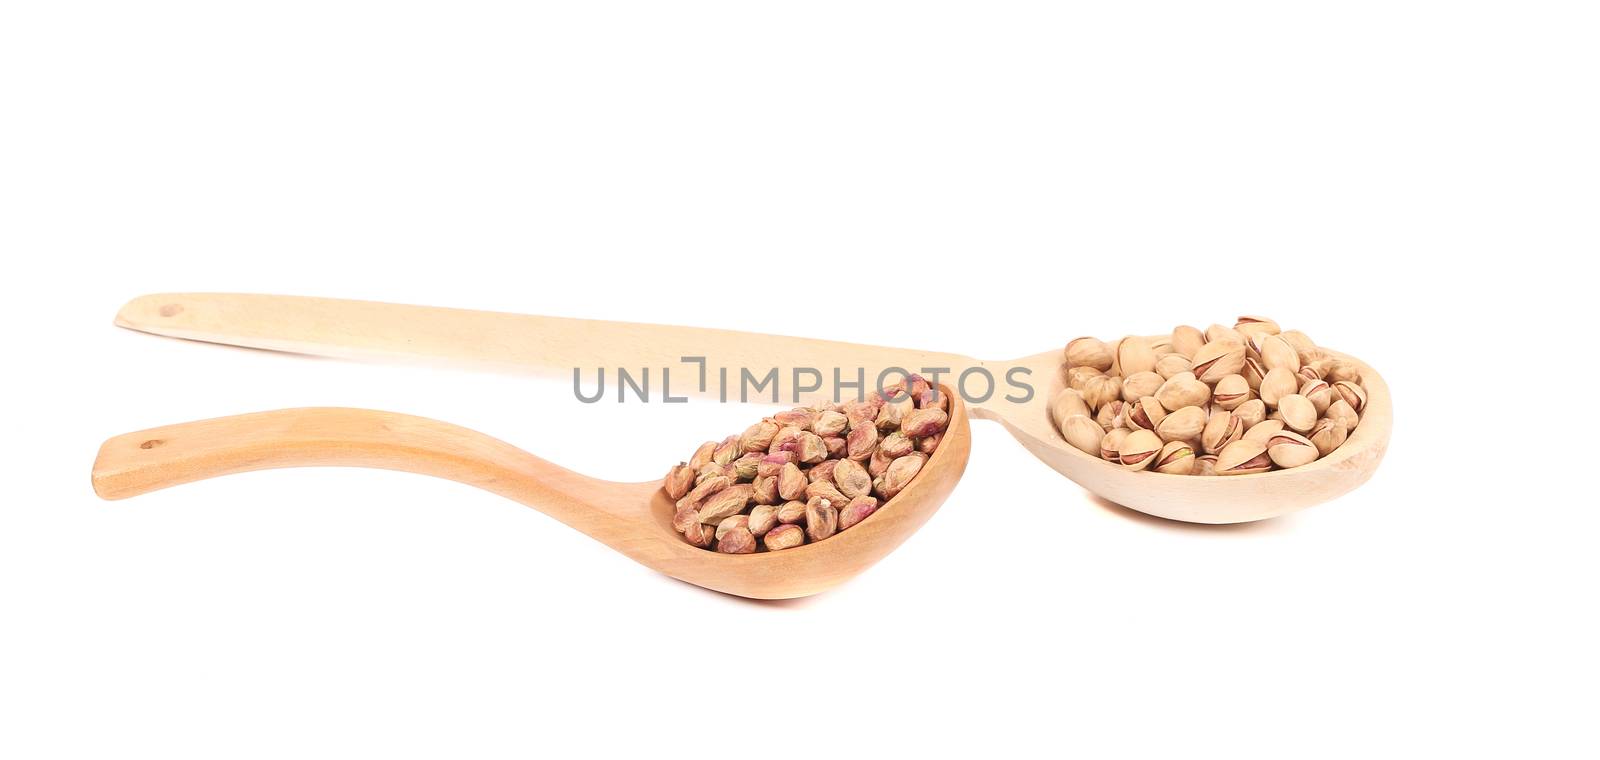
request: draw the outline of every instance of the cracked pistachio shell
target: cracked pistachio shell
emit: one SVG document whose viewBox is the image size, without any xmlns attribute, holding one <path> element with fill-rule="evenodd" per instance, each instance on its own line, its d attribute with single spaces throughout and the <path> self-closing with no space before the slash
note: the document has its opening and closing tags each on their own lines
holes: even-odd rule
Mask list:
<svg viewBox="0 0 1600 760">
<path fill-rule="evenodd" d="M 1166 380 L 1153 394 L 1165 409 L 1176 409 L 1188 406 L 1201 406 L 1212 401 L 1212 391 L 1211 387 L 1195 378 L 1191 372 L 1182 372 Z"/>
<path fill-rule="evenodd" d="M 1189 373 L 1192 368 L 1192 363 L 1187 356 L 1176 353 L 1168 353 L 1159 356 L 1154 371 L 1164 379 L 1169 379 L 1180 373 Z"/>
<path fill-rule="evenodd" d="M 1156 433 L 1165 441 L 1192 441 L 1198 439 L 1208 421 L 1205 411 L 1197 406 L 1185 406 L 1168 414 L 1157 424 Z"/>
<path fill-rule="evenodd" d="M 1320 455 L 1316 446 L 1304 436 L 1284 429 L 1266 441 L 1267 450 L 1270 460 L 1280 467 L 1287 468 L 1302 466 L 1316 460 Z"/>
<path fill-rule="evenodd" d="M 1153 371 L 1142 371 L 1127 376 L 1123 381 L 1121 394 L 1124 401 L 1134 401 L 1140 398 L 1153 395 L 1164 383 L 1165 379 Z"/>
<path fill-rule="evenodd" d="M 1108 431 L 1113 429 L 1125 427 L 1127 404 L 1120 400 L 1113 400 L 1100 408 L 1094 415 L 1095 421 L 1103 428 Z"/>
<path fill-rule="evenodd" d="M 1324 379 L 1332 383 L 1346 381 L 1359 383 L 1359 371 L 1356 365 L 1350 362 L 1339 360 L 1335 360 L 1329 363 Z"/>
<path fill-rule="evenodd" d="M 1250 388 L 1258 393 L 1262 382 L 1267 372 L 1257 357 L 1247 357 L 1239 373 L 1245 377 Z"/>
<path fill-rule="evenodd" d="M 1331 386 L 1323 380 L 1306 380 L 1301 383 L 1299 394 L 1311 400 L 1319 415 L 1324 414 L 1331 404 L 1334 396 Z"/>
<path fill-rule="evenodd" d="M 1189 444 L 1181 441 L 1170 441 L 1158 453 L 1154 462 L 1151 466 L 1155 471 L 1169 474 L 1186 475 L 1191 473 L 1195 465 L 1195 452 Z"/>
<path fill-rule="evenodd" d="M 1156 434 L 1148 430 L 1137 430 L 1129 433 L 1118 448 L 1119 462 L 1124 468 L 1132 470 L 1142 470 L 1148 468 L 1152 463 L 1164 444 Z"/>
<path fill-rule="evenodd" d="M 1208 327 L 1204 333 L 1207 343 L 1218 342 L 1230 342 L 1235 343 L 1243 347 L 1247 341 L 1246 336 L 1234 329 L 1218 324 L 1213 324 Z"/>
<path fill-rule="evenodd" d="M 1080 337 L 1069 342 L 1064 349 L 1064 359 L 1068 368 L 1087 366 L 1103 372 L 1109 370 L 1112 365 L 1113 357 L 1109 347 L 1101 340 L 1091 337 Z"/>
<path fill-rule="evenodd" d="M 769 551 L 778 551 L 803 545 L 805 541 L 804 530 L 797 524 L 783 524 L 774 528 L 764 536 L 763 541 Z"/>
<path fill-rule="evenodd" d="M 749 516 L 741 514 L 728 517 L 717 524 L 715 531 L 715 538 L 721 540 L 730 531 L 737 528 L 749 529 Z"/>
<path fill-rule="evenodd" d="M 1237 374 L 1244 366 L 1246 355 L 1244 344 L 1232 341 L 1213 341 L 1200 348 L 1193 359 L 1193 372 L 1200 381 L 1213 384 L 1229 374 Z"/>
<path fill-rule="evenodd" d="M 1257 350 L 1261 357 L 1263 365 L 1269 370 L 1281 367 L 1297 373 L 1301 366 L 1298 353 L 1288 342 L 1276 335 L 1267 335 L 1260 339 Z"/>
<path fill-rule="evenodd" d="M 1082 391 L 1085 384 L 1090 377 L 1103 376 L 1103 372 L 1092 367 L 1075 367 L 1067 369 L 1064 376 L 1067 387 L 1075 390 Z"/>
<path fill-rule="evenodd" d="M 1107 403 L 1120 397 L 1121 391 L 1120 377 L 1106 375 L 1088 378 L 1080 393 L 1087 404 L 1093 409 L 1097 410 Z"/>
<path fill-rule="evenodd" d="M 1201 448 L 1206 453 L 1217 454 L 1230 444 L 1241 439 L 1245 431 L 1242 420 L 1231 412 L 1223 411 L 1212 415 L 1202 429 L 1200 438 Z"/>
<path fill-rule="evenodd" d="M 1197 476 L 1213 476 L 1217 475 L 1215 467 L 1217 458 L 1216 454 L 1200 454 L 1195 457 L 1194 467 L 1189 474 Z"/>
<path fill-rule="evenodd" d="M 719 553 L 734 554 L 747 554 L 754 553 L 756 549 L 756 537 L 746 528 L 736 528 L 729 531 L 716 541 L 716 549 Z"/>
<path fill-rule="evenodd" d="M 1239 374 L 1231 374 L 1223 377 L 1218 381 L 1212 394 L 1212 403 L 1223 409 L 1232 410 L 1251 399 L 1251 390 L 1244 376 Z"/>
<path fill-rule="evenodd" d="M 1317 449 L 1321 456 L 1326 456 L 1336 449 L 1347 440 L 1348 430 L 1342 422 L 1329 418 L 1322 418 L 1306 436 Z"/>
<path fill-rule="evenodd" d="M 1283 367 L 1269 371 L 1261 382 L 1260 391 L 1260 398 L 1270 408 L 1277 408 L 1282 397 L 1297 393 L 1300 386 L 1298 375 Z"/>
<path fill-rule="evenodd" d="M 1359 422 L 1359 416 L 1350 404 L 1341 398 L 1337 398 L 1330 405 L 1325 415 L 1329 418 L 1343 423 L 1348 430 L 1354 430 Z"/>
<path fill-rule="evenodd" d="M 1234 409 L 1233 413 L 1240 418 L 1247 430 L 1256 424 L 1265 420 L 1267 412 L 1264 402 L 1259 399 L 1250 399 Z"/>
<path fill-rule="evenodd" d="M 1325 370 L 1317 367 L 1316 363 L 1310 364 L 1303 364 L 1297 373 L 1303 382 L 1307 380 L 1322 380 L 1325 374 Z"/>
<path fill-rule="evenodd" d="M 1100 456 L 1100 444 L 1106 432 L 1098 423 L 1084 415 L 1073 415 L 1065 420 L 1060 427 L 1060 431 L 1063 437 L 1070 445 L 1092 456 Z"/>
<path fill-rule="evenodd" d="M 1282 397 L 1279 401 L 1279 410 L 1286 428 L 1297 433 L 1309 432 L 1320 416 L 1312 402 L 1304 396 L 1296 393 Z"/>
<path fill-rule="evenodd" d="M 1274 466 L 1264 443 L 1247 440 L 1239 440 L 1228 445 L 1217 454 L 1216 470 L 1219 475 L 1234 475 L 1260 473 L 1269 471 Z"/>
<path fill-rule="evenodd" d="M 1100 457 L 1107 461 L 1120 464 L 1120 448 L 1130 431 L 1122 427 L 1118 427 L 1107 432 L 1100 444 Z"/>
<path fill-rule="evenodd" d="M 1127 427 L 1131 430 L 1154 430 L 1165 417 L 1167 413 L 1164 407 L 1152 396 L 1145 396 L 1135 401 L 1130 402 L 1125 412 L 1125 420 Z"/>
<path fill-rule="evenodd" d="M 1131 375 L 1144 372 L 1153 372 L 1156 365 L 1157 356 L 1148 339 L 1137 336 L 1129 336 L 1124 338 L 1118 344 L 1116 357 L 1118 366 L 1122 375 Z"/>
<path fill-rule="evenodd" d="M 1352 381 L 1343 380 L 1333 383 L 1333 389 L 1339 399 L 1344 401 L 1358 414 L 1362 413 L 1367 402 L 1367 392 L 1358 384 Z"/>
<path fill-rule="evenodd" d="M 1050 405 L 1051 419 L 1056 425 L 1061 426 L 1068 418 L 1078 415 L 1088 416 L 1094 414 L 1079 392 L 1070 388 L 1064 388 L 1053 398 Z"/>
<path fill-rule="evenodd" d="M 1181 325 L 1174 328 L 1169 339 L 1169 343 L 1173 351 L 1187 358 L 1192 358 L 1197 350 L 1206 342 L 1205 335 L 1199 329 L 1186 325 Z"/>
</svg>

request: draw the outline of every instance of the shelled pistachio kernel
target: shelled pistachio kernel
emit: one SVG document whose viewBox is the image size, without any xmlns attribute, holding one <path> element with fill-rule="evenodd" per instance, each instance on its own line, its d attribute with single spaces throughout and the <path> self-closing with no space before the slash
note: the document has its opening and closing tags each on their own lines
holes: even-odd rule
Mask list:
<svg viewBox="0 0 1600 760">
<path fill-rule="evenodd" d="M 1154 463 L 1140 468 L 1138 455 L 1122 460 L 1127 438 L 1139 431 L 1155 432 L 1162 441 L 1188 443 L 1195 451 L 1192 475 L 1233 474 L 1256 471 L 1264 460 L 1268 469 L 1302 465 L 1312 450 L 1323 457 L 1338 449 L 1358 424 L 1367 400 L 1356 365 L 1316 346 L 1302 331 L 1284 330 L 1268 317 L 1240 316 L 1232 328 L 1215 323 L 1204 331 L 1180 325 L 1167 336 L 1152 338 L 1132 336 L 1109 342 L 1077 338 L 1064 353 L 1063 371 L 1069 388 L 1079 392 L 1075 399 L 1051 404 L 1051 421 L 1069 445 L 1123 466 L 1162 472 Z M 1221 451 L 1242 440 L 1261 444 L 1261 456 L 1216 466 Z M 1271 456 L 1269 443 L 1280 432 L 1288 434 L 1275 443 L 1280 456 Z M 1102 432 L 1098 447 L 1089 443 L 1097 426 Z M 1195 421 L 1202 421 L 1198 433 L 1189 433 Z M 1197 412 L 1174 413 L 1192 405 Z M 1080 401 L 1089 408 L 1086 415 L 1076 404 Z"/>
<path fill-rule="evenodd" d="M 918 476 L 949 425 L 949 399 L 935 394 L 925 379 L 916 376 L 856 401 L 779 412 L 726 439 L 703 443 L 688 461 L 670 468 L 661 486 L 674 503 L 673 526 L 690 545 L 723 553 L 741 554 L 788 549 L 829 538 L 870 518 Z M 1089 415 L 1089 406 L 1074 407 Z"/>
</svg>

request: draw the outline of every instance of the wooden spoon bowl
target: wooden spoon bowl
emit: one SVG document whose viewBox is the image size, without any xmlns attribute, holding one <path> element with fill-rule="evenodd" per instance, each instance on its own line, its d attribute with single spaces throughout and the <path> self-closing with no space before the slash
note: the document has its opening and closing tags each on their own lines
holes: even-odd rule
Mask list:
<svg viewBox="0 0 1600 760">
<path fill-rule="evenodd" d="M 926 522 L 945 500 L 963 473 L 971 447 L 966 407 L 953 395 L 949 425 L 937 450 L 908 486 L 865 520 L 822 541 L 785 550 L 744 555 L 722 554 L 688 545 L 671 525 L 675 505 L 657 482 L 623 483 L 595 479 L 560 467 L 495 438 L 448 423 L 390 412 L 337 408 L 289 409 L 185 423 L 116 436 L 103 443 L 93 468 L 92 483 L 101 498 L 120 499 L 179 484 L 238 472 L 303 466 L 352 466 L 396 470 L 435 476 L 482 488 L 535 508 L 588 535 L 649 568 L 694 585 L 749 598 L 782 599 L 816 594 L 846 581 L 886 556 Z"/>
</svg>

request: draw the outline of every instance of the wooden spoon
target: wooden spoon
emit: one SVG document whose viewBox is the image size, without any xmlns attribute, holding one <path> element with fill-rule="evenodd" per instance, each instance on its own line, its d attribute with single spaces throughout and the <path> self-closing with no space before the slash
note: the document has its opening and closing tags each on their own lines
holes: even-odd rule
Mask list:
<svg viewBox="0 0 1600 760">
<path fill-rule="evenodd" d="M 887 368 L 945 368 L 953 386 L 965 369 L 983 368 L 997 381 L 993 397 L 972 403 L 972 416 L 999 422 L 1035 456 L 1090 491 L 1116 503 L 1159 517 L 1198 523 L 1238 523 L 1271 518 L 1334 498 L 1366 482 L 1386 451 L 1393 420 L 1387 386 L 1375 370 L 1351 356 L 1336 354 L 1356 364 L 1369 399 L 1359 425 L 1341 447 L 1310 465 L 1254 475 L 1210 477 L 1127 471 L 1070 447 L 1049 420 L 1048 401 L 1063 385 L 1060 348 L 1009 361 L 984 361 L 953 354 L 720 330 L 548 317 L 332 299 L 248 294 L 155 294 L 133 299 L 118 313 L 117 325 L 157 335 L 296 353 L 363 359 L 427 359 L 570 378 L 577 367 L 591 376 L 594 368 L 674 368 L 673 393 L 695 392 L 719 398 L 723 393 L 716 367 L 764 370 L 775 366 L 786 384 L 793 367 L 864 369 L 869 382 Z M 1009 372 L 1021 372 L 1036 392 L 1024 402 L 1009 402 L 1006 381 Z M 693 383 L 698 367 L 681 362 L 684 356 L 705 356 L 709 369 L 704 390 Z M 976 378 L 968 389 L 979 396 L 984 387 Z M 737 397 L 737 379 L 728 395 Z"/>
<path fill-rule="evenodd" d="M 95 491 L 105 499 L 120 499 L 175 485 L 237 472 L 301 466 L 356 466 L 405 471 L 449 479 L 488 490 L 537 509 L 590 536 L 651 569 L 698 586 L 749 598 L 780 599 L 811 595 L 836 586 L 877 562 L 913 533 L 939 508 L 964 471 L 971 444 L 965 407 L 953 397 L 949 425 L 938 449 L 906 488 L 865 520 L 823 541 L 785 550 L 744 555 L 722 554 L 688 545 L 672 527 L 674 504 L 658 482 L 620 483 L 596 479 L 556 466 L 514 446 L 476 431 L 426 418 L 363 409 L 315 408 L 280 410 L 178 424 L 114 437 L 102 445 L 91 474 Z"/>
</svg>

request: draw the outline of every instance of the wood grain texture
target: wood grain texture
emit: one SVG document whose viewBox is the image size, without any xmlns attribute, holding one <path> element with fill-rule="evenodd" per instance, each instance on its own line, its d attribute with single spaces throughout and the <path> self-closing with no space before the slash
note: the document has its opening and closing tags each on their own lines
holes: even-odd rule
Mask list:
<svg viewBox="0 0 1600 760">
<path fill-rule="evenodd" d="M 1381 376 L 1367 364 L 1340 353 L 1358 364 L 1370 399 L 1360 424 L 1341 448 L 1308 466 L 1248 476 L 1196 477 L 1126 471 L 1073 448 L 1062 439 L 1049 420 L 1048 401 L 1062 385 L 1060 348 L 1009 361 L 985 361 L 955 354 L 698 328 L 572 319 L 292 296 L 181 293 L 143 296 L 128 303 L 117 316 L 119 326 L 171 337 L 324 356 L 445 361 L 570 378 L 573 367 L 674 366 L 686 355 L 708 356 L 715 366 L 775 368 L 786 374 L 795 366 L 865 368 L 869 378 L 889 368 L 947 367 L 953 378 L 966 368 L 982 367 L 1001 383 L 990 399 L 970 404 L 973 417 L 998 422 L 1031 453 L 1084 488 L 1110 501 L 1163 518 L 1199 523 L 1232 523 L 1268 519 L 1332 499 L 1366 482 L 1385 454 L 1393 423 L 1389 392 Z M 1024 370 L 1036 393 L 1026 402 L 1008 402 L 1003 380 L 1011 369 Z M 714 375 L 703 395 L 718 396 L 720 387 Z"/>
<path fill-rule="evenodd" d="M 289 467 L 346 466 L 397 470 L 443 478 L 481 488 L 535 508 L 609 546 L 645 566 L 689 583 L 738 596 L 763 599 L 791 598 L 819 593 L 846 581 L 886 556 L 930 518 L 958 483 L 970 452 L 970 435 L 965 407 L 954 401 L 949 428 L 938 450 L 908 487 L 861 523 L 824 541 L 787 550 L 746 555 L 725 555 L 689 546 L 671 527 L 673 504 L 656 482 L 620 483 L 596 479 L 560 467 L 495 438 L 448 423 L 390 412 L 339 408 L 290 409 L 184 423 L 117 436 L 103 443 L 91 473 L 94 490 L 105 499 L 121 499 L 180 484 L 239 472 Z"/>
</svg>

